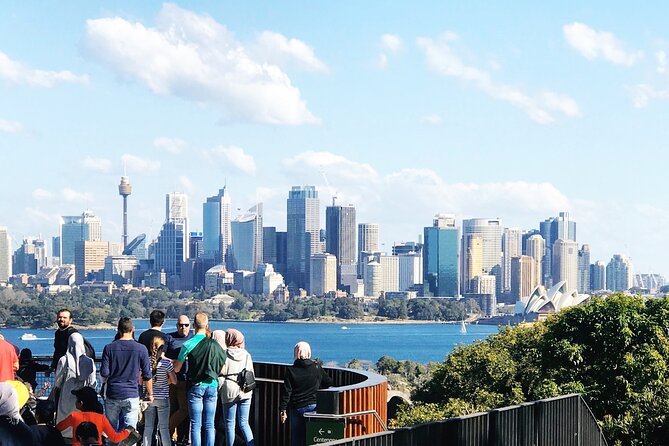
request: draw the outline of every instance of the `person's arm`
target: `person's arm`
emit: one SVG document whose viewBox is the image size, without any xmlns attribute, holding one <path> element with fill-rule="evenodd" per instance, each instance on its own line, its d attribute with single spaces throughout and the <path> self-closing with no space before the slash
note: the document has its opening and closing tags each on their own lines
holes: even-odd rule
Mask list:
<svg viewBox="0 0 669 446">
<path fill-rule="evenodd" d="M 319 369 L 321 374 L 320 389 L 330 388 L 333 384 L 332 380 L 325 370 L 320 366 L 318 366 Z"/>
<path fill-rule="evenodd" d="M 180 372 L 183 365 L 190 350 L 188 347 L 189 344 L 188 341 L 186 343 L 182 344 L 177 358 L 174 362 L 173 360 L 174 371 L 178 373 L 179 372 Z"/>
<path fill-rule="evenodd" d="M 177 379 L 175 371 L 171 361 L 170 361 L 165 358 L 163 358 L 164 363 L 166 368 L 168 385 L 169 384 L 175 384 L 177 383 Z"/>
<path fill-rule="evenodd" d="M 104 378 L 108 377 L 110 373 L 110 364 L 109 345 L 106 345 L 103 349 L 103 350 L 100 369 L 100 376 Z"/>
<path fill-rule="evenodd" d="M 57 429 L 62 432 L 68 428 L 73 428 L 74 426 L 74 420 L 72 416 L 72 413 L 65 418 L 58 423 L 57 422 L 56 429 Z"/>
<path fill-rule="evenodd" d="M 58 361 L 60 358 L 58 357 L 57 338 L 56 334 L 54 334 L 54 342 L 53 346 L 54 348 L 54 352 L 51 363 L 50 368 L 51 371 L 55 371 Z"/>
<path fill-rule="evenodd" d="M 109 421 L 106 416 L 100 414 L 96 423 L 97 426 L 101 427 L 101 431 L 100 435 L 104 433 L 109 439 L 112 443 L 117 443 L 125 439 L 129 436 L 130 432 L 129 430 L 125 429 L 120 432 L 115 431 L 115 430 L 111 425 Z"/>
<path fill-rule="evenodd" d="M 148 401 L 153 401 L 153 373 L 150 361 L 147 350 L 143 347 L 140 355 L 140 359 L 141 377 L 143 378 L 146 389 L 146 395 Z"/>
<path fill-rule="evenodd" d="M 289 367 L 286 372 L 286 376 L 284 377 L 284 381 L 281 389 L 280 402 L 280 417 L 281 423 L 285 423 L 287 419 L 287 407 L 291 397 L 292 391 L 291 368 Z"/>
</svg>

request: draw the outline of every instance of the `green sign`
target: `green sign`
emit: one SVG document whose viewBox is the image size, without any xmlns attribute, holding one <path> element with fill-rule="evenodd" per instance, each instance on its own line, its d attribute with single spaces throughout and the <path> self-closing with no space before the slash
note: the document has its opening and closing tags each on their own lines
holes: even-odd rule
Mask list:
<svg viewBox="0 0 669 446">
<path fill-rule="evenodd" d="M 344 421 L 337 421 L 311 418 L 306 424 L 306 445 L 312 445 L 342 439 L 344 438 Z"/>
</svg>

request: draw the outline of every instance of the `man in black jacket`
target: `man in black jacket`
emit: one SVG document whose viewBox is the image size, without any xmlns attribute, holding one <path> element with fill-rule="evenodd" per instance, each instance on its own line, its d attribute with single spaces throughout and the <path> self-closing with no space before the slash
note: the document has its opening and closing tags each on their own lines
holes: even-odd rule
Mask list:
<svg viewBox="0 0 669 446">
<path fill-rule="evenodd" d="M 63 308 L 57 314 L 57 321 L 58 328 L 55 332 L 54 339 L 54 352 L 51 364 L 50 370 L 55 372 L 59 359 L 67 352 L 68 341 L 71 334 L 78 331 L 71 325 L 73 320 L 71 310 Z"/>
</svg>

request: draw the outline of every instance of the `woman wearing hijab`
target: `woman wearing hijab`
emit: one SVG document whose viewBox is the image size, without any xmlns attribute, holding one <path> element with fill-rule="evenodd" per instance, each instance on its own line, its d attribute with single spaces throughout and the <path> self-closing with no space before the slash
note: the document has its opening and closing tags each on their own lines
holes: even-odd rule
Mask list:
<svg viewBox="0 0 669 446">
<path fill-rule="evenodd" d="M 318 390 L 332 386 L 332 380 L 322 368 L 311 359 L 311 347 L 307 342 L 301 341 L 294 346 L 294 361 L 293 366 L 287 368 L 281 393 L 280 404 L 280 419 L 283 424 L 290 417 L 291 446 L 301 446 L 305 445 L 306 423 L 303 413 L 315 411 L 316 407 L 316 395 Z M 288 408 L 290 412 L 289 417 L 287 412 Z"/>
<path fill-rule="evenodd" d="M 77 411 L 76 402 L 76 397 L 71 393 L 84 387 L 96 387 L 96 371 L 94 361 L 85 354 L 85 348 L 83 336 L 79 333 L 72 333 L 68 340 L 68 345 L 66 354 L 59 360 L 56 371 L 55 386 L 60 389 L 60 395 L 57 404 L 57 413 L 56 422 L 58 423 L 67 417 L 72 411 Z"/>
<path fill-rule="evenodd" d="M 0 385 L 0 446 L 36 446 L 31 428 L 21 420 L 19 413 L 20 407 L 18 394 L 15 388 L 7 382 L 2 382 Z"/>
<path fill-rule="evenodd" d="M 253 364 L 251 356 L 245 349 L 245 342 L 243 334 L 235 329 L 228 329 L 225 334 L 226 354 L 226 360 L 221 373 L 224 377 L 219 393 L 223 408 L 223 415 L 225 422 L 226 446 L 233 446 L 235 438 L 235 431 L 236 419 L 239 423 L 239 426 L 247 446 L 255 446 L 254 437 L 248 422 L 252 395 L 252 391 L 248 392 L 243 392 L 237 383 L 238 375 L 245 369 L 253 372 Z"/>
<path fill-rule="evenodd" d="M 215 421 L 214 425 L 216 433 L 215 438 L 215 446 L 225 446 L 225 425 L 223 415 L 223 410 L 221 398 L 218 398 L 215 416 Z M 215 340 L 224 350 L 228 349 L 225 343 L 225 336 L 226 332 L 223 330 L 214 330 L 212 333 L 212 339 Z M 225 379 L 224 377 L 218 377 L 218 387 L 219 395 Z"/>
</svg>

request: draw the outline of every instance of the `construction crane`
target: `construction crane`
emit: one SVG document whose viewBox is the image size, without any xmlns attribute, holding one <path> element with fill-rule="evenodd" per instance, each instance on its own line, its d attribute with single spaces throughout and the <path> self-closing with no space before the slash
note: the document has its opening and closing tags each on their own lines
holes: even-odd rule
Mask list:
<svg viewBox="0 0 669 446">
<path fill-rule="evenodd" d="M 327 187 L 329 190 L 331 194 L 332 198 L 332 206 L 336 205 L 337 196 L 337 192 L 330 184 L 325 173 L 325 171 L 322 165 L 319 171 L 323 177 Z"/>
</svg>

